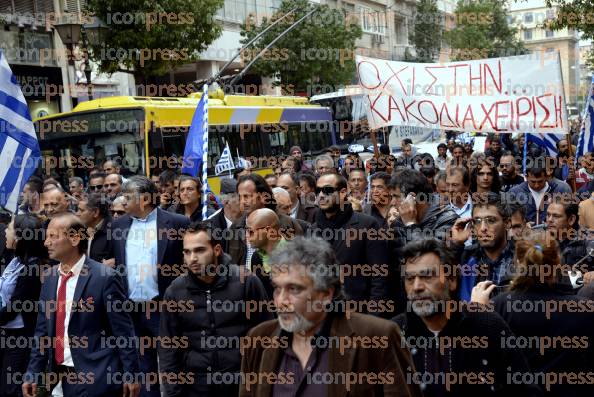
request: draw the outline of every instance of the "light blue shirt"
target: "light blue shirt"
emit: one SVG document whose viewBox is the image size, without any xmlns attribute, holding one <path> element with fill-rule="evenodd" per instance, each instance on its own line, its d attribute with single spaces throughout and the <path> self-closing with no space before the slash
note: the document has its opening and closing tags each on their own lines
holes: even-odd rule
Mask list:
<svg viewBox="0 0 594 397">
<path fill-rule="evenodd" d="M 469 193 L 467 201 L 465 204 L 462 208 L 458 208 L 457 206 L 450 202 L 450 206 L 457 215 L 461 218 L 470 218 L 472 217 L 472 213 L 473 205 L 470 193 Z M 468 246 L 467 247 L 472 245 L 472 236 L 467 239 L 464 246 Z"/>
<path fill-rule="evenodd" d="M 158 284 L 158 271 L 157 267 L 158 255 L 157 214 L 157 209 L 155 209 L 144 219 L 133 218 L 127 238 L 126 245 L 126 254 L 127 276 L 129 291 L 129 298 L 134 301 L 148 301 L 159 295 Z"/>
<path fill-rule="evenodd" d="M 10 304 L 12 296 L 16 287 L 18 277 L 21 270 L 24 266 L 16 256 L 6 267 L 0 279 L 0 296 L 2 303 L 2 307 L 6 307 Z M 19 313 L 14 319 L 6 323 L 2 328 L 11 328 L 9 329 L 23 328 L 24 324 L 22 315 Z"/>
<path fill-rule="evenodd" d="M 467 201 L 462 208 L 457 207 L 457 206 L 450 202 L 450 206 L 457 215 L 461 218 L 472 217 L 472 212 L 473 204 L 472 202 L 470 193 L 469 193 Z"/>
</svg>

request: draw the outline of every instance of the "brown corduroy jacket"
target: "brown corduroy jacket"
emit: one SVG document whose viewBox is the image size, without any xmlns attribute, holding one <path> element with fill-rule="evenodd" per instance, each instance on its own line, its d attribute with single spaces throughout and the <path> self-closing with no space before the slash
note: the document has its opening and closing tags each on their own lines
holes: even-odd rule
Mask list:
<svg viewBox="0 0 594 397">
<path fill-rule="evenodd" d="M 332 323 L 329 340 L 343 340 L 344 344 L 329 343 L 328 372 L 338 381 L 328 384 L 327 397 L 361 396 L 366 397 L 384 396 L 399 397 L 421 397 L 422 393 L 417 385 L 406 383 L 406 373 L 415 371 L 409 350 L 401 346 L 401 338 L 398 326 L 393 322 L 369 315 L 354 313 L 336 315 Z M 281 330 L 276 319 L 262 323 L 248 332 L 248 337 L 252 344 L 250 348 L 244 349 L 241 368 L 243 382 L 240 389 L 240 397 L 267 397 L 272 396 L 274 378 L 279 379 L 278 369 L 284 353 L 283 343 L 274 343 L 274 338 L 280 338 Z M 351 379 L 352 384 L 345 384 L 344 379 Z M 268 377 L 269 373 L 277 375 Z M 340 339 L 331 337 L 344 337 Z"/>
</svg>

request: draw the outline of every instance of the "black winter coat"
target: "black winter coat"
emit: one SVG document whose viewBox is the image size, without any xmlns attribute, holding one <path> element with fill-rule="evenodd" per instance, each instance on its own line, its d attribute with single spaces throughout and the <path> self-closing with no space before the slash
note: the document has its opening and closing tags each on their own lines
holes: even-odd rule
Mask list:
<svg viewBox="0 0 594 397">
<path fill-rule="evenodd" d="M 527 292 L 510 292 L 498 295 L 494 300 L 495 309 L 505 320 L 517 338 L 517 347 L 524 352 L 532 372 L 566 373 L 581 374 L 594 373 L 594 301 L 584 300 L 577 296 L 564 293 L 546 285 L 542 284 L 531 287 Z M 590 377 L 589 385 L 573 385 L 565 380 L 552 385 L 547 395 L 563 397 L 594 396 L 594 386 Z"/>
<path fill-rule="evenodd" d="M 387 242 L 389 235 L 385 229 L 380 229 L 376 220 L 369 216 L 352 211 L 351 206 L 345 206 L 345 211 L 340 213 L 341 219 L 331 225 L 325 219 L 323 212 L 319 208 L 310 230 L 311 235 L 324 239 L 332 245 L 339 263 L 345 271 L 344 288 L 348 299 L 359 302 L 366 302 L 370 300 L 385 302 L 388 298 L 388 273 L 390 264 L 388 260 Z M 392 317 L 386 313 L 372 312 L 370 309 L 369 314 L 377 314 Z M 367 309 L 363 306 L 361 312 L 365 313 Z"/>
<path fill-rule="evenodd" d="M 508 383 L 507 374 L 516 372 L 523 373 L 528 371 L 526 360 L 519 350 L 502 347 L 500 339 L 511 335 L 510 328 L 497 313 L 488 312 L 490 307 L 475 305 L 472 312 L 464 310 L 453 312 L 444 329 L 438 334 L 441 345 L 437 344 L 435 335 L 426 326 L 420 317 L 411 312 L 401 314 L 393 319 L 400 327 L 404 344 L 411 351 L 415 368 L 407 368 L 407 382 L 420 383 L 425 397 L 443 396 L 452 397 L 534 397 L 543 395 L 537 386 Z M 450 375 L 450 387 L 447 391 L 445 382 L 439 375 Z"/>
<path fill-rule="evenodd" d="M 246 313 L 245 302 L 264 302 L 268 299 L 261 283 L 255 275 L 240 275 L 240 269 L 235 265 L 230 265 L 230 259 L 226 254 L 224 262 L 219 268 L 222 273 L 210 284 L 206 284 L 190 273 L 179 276 L 171 284 L 165 293 L 164 300 L 177 303 L 177 310 L 165 308 L 161 315 L 160 324 L 160 335 L 163 341 L 168 339 L 172 342 L 167 347 L 162 341 L 159 351 L 161 372 L 178 374 L 178 380 L 183 372 L 188 382 L 183 385 L 165 382 L 166 397 L 211 396 L 219 397 L 237 395 L 239 384 L 238 377 L 241 362 L 240 347 L 240 338 L 246 335 L 251 328 L 264 321 L 272 319 L 272 315 L 268 311 L 252 307 L 248 317 Z M 187 310 L 178 310 L 183 303 Z"/>
</svg>

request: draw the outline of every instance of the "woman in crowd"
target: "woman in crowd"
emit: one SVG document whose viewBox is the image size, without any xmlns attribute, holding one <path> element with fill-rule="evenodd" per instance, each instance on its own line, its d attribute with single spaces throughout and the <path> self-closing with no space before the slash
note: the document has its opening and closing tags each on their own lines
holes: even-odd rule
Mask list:
<svg viewBox="0 0 594 397">
<path fill-rule="evenodd" d="M 47 251 L 44 245 L 44 232 L 41 219 L 34 214 L 24 214 L 15 216 L 6 229 L 6 248 L 14 251 L 14 257 L 5 269 L 0 279 L 0 335 L 5 342 L 0 351 L 0 396 L 21 396 L 21 376 L 26 371 L 37 318 L 36 303 L 39 298 L 41 283 L 40 273 L 47 261 Z"/>
<path fill-rule="evenodd" d="M 546 237 L 545 232 L 535 232 L 516 242 L 515 261 L 515 276 L 506 293 L 499 294 L 493 301 L 495 311 L 503 317 L 511 328 L 513 335 L 502 335 L 502 343 L 506 343 L 507 347 L 521 347 L 533 373 L 570 374 L 590 373 L 594 372 L 594 317 L 585 300 L 558 287 L 562 275 L 560 251 L 556 241 Z M 548 395 L 562 397 L 573 397 L 591 395 L 592 386 L 581 382 L 561 382 L 553 380 Z M 488 304 L 490 292 L 496 287 L 489 281 L 484 281 L 473 288 L 472 301 Z M 540 384 L 541 388 L 545 389 L 547 385 Z"/>
<path fill-rule="evenodd" d="M 471 192 L 482 194 L 490 192 L 499 193 L 501 188 L 501 185 L 499 175 L 497 168 L 491 159 L 482 157 L 478 159 L 477 165 L 471 169 Z"/>
</svg>

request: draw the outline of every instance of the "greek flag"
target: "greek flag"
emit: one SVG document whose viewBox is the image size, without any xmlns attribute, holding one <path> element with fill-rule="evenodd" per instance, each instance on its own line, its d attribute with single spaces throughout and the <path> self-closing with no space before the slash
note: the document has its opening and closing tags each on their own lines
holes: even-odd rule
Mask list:
<svg viewBox="0 0 594 397">
<path fill-rule="evenodd" d="M 4 54 L 0 49 L 0 192 L 0 206 L 16 213 L 20 194 L 26 182 L 36 169 L 41 156 L 40 150 L 34 127 L 25 98 L 18 83 L 9 66 Z"/>
<path fill-rule="evenodd" d="M 215 172 L 217 176 L 226 171 L 229 171 L 235 168 L 232 157 L 229 147 L 228 142 L 225 148 L 222 153 L 220 158 L 215 167 Z"/>
<path fill-rule="evenodd" d="M 208 159 L 208 87 L 205 83 L 203 94 L 198 104 L 194 114 L 187 138 L 184 153 L 182 172 L 197 177 L 202 169 L 202 175 L 201 173 L 203 191 L 202 198 L 204 202 L 202 212 L 202 219 L 206 219 L 208 196 L 208 181 L 207 177 Z"/>
<path fill-rule="evenodd" d="M 586 105 L 584 110 L 583 121 L 578 142 L 578 146 L 576 152 L 576 159 L 585 154 L 594 151 L 594 77 L 593 75 L 589 94 L 588 95 L 586 101 Z"/>
<path fill-rule="evenodd" d="M 557 144 L 560 140 L 565 139 L 565 134 L 539 133 L 527 133 L 526 136 L 526 143 L 533 143 L 540 147 L 544 150 L 546 155 L 551 156 L 557 156 Z"/>
</svg>

